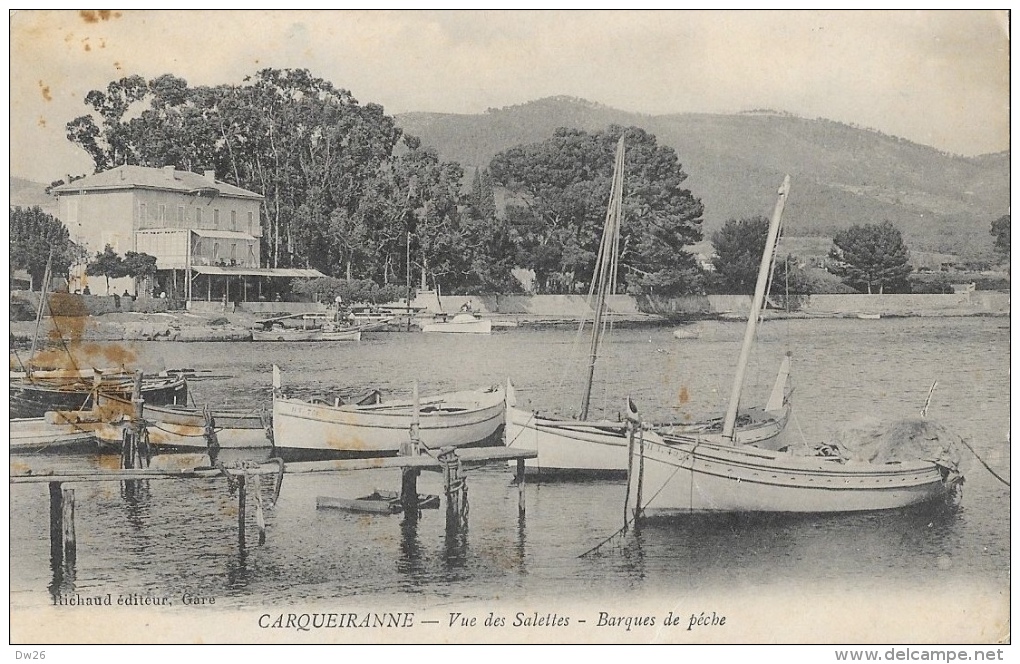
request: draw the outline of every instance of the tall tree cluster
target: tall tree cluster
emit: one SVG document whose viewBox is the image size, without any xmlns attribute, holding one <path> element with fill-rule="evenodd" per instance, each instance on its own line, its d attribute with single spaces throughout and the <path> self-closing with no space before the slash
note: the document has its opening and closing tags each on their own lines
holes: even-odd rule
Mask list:
<svg viewBox="0 0 1020 664">
<path fill-rule="evenodd" d="M 37 206 L 27 208 L 13 207 L 9 213 L 10 269 L 22 269 L 28 272 L 33 289 L 41 286 L 45 273 L 47 262 L 52 254 L 51 271 L 53 275 L 67 276 L 70 266 L 84 255 L 82 249 L 71 240 L 69 232 L 63 223 Z"/>
<path fill-rule="evenodd" d="M 263 69 L 237 85 L 193 86 L 170 73 L 147 81 L 139 76 L 124 77 L 85 95 L 88 112 L 67 124 L 67 137 L 91 155 L 98 172 L 124 163 L 199 171 L 212 167 L 218 178 L 262 195 L 263 258 L 271 267 L 311 266 L 333 277 L 372 280 L 382 285 L 412 285 L 463 293 L 510 292 L 520 289 L 512 269 L 533 269 L 542 292 L 573 292 L 586 288 L 591 279 L 609 195 L 615 142 L 626 133 L 627 157 L 620 279 L 631 292 L 686 293 L 702 289 L 702 273 L 685 247 L 701 239 L 702 203 L 682 186 L 686 177 L 675 152 L 641 129 L 613 126 L 602 132 L 560 129 L 547 141 L 508 150 L 494 157 L 488 168 L 477 171 L 466 188 L 464 169 L 402 132 L 377 103 L 360 104 L 351 93 L 302 69 Z"/>
<path fill-rule="evenodd" d="M 616 142 L 625 134 L 626 156 L 620 263 L 624 268 L 619 280 L 632 292 L 675 294 L 695 292 L 701 289 L 701 273 L 694 258 L 684 248 L 700 240 L 703 205 L 682 184 L 686 178 L 674 149 L 658 145 L 655 137 L 639 128 L 611 126 L 606 131 L 591 133 L 575 129 L 558 129 L 550 139 L 534 144 L 512 148 L 493 157 L 489 170 L 494 183 L 506 189 L 511 197 L 506 206 L 506 218 L 518 244 L 517 265 L 534 270 L 540 292 L 572 292 L 590 285 L 609 197 Z"/>
</svg>

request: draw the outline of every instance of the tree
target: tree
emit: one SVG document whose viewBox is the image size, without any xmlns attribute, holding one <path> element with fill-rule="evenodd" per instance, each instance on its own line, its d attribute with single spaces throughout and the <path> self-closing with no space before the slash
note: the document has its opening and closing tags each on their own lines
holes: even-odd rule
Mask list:
<svg viewBox="0 0 1020 664">
<path fill-rule="evenodd" d="M 123 259 L 114 251 L 111 245 L 106 245 L 103 252 L 98 252 L 93 261 L 86 266 L 86 275 L 91 276 L 101 276 L 105 277 L 106 283 L 106 294 L 110 294 L 109 280 L 112 278 L 120 278 L 128 275 Z"/>
<path fill-rule="evenodd" d="M 157 258 L 143 252 L 127 251 L 124 256 L 123 263 L 123 268 L 125 275 L 133 278 L 137 287 L 138 281 L 150 279 L 155 276 L 157 269 Z"/>
<path fill-rule="evenodd" d="M 754 217 L 728 220 L 723 228 L 713 234 L 712 242 L 716 253 L 711 260 L 716 269 L 716 290 L 731 294 L 753 294 L 756 285 L 758 272 L 767 240 L 769 221 L 766 217 L 759 215 Z M 796 255 L 789 254 L 784 258 L 777 257 L 772 269 L 769 295 L 778 302 L 784 302 L 787 293 L 792 297 L 810 294 L 813 288 Z"/>
<path fill-rule="evenodd" d="M 711 261 L 715 267 L 719 286 L 723 292 L 733 294 L 753 294 L 762 257 L 766 243 L 770 223 L 768 218 L 760 215 L 754 217 L 727 220 L 723 228 L 713 234 L 712 241 L 715 253 Z"/>
<path fill-rule="evenodd" d="M 496 155 L 488 167 L 494 183 L 507 189 L 511 195 L 505 212 L 518 245 L 518 266 L 534 270 L 540 292 L 573 292 L 592 278 L 610 191 L 616 143 L 626 133 L 626 160 L 620 264 L 625 268 L 621 280 L 633 291 L 669 294 L 697 291 L 697 269 L 694 258 L 683 248 L 701 239 L 701 202 L 680 185 L 686 178 L 674 149 L 657 145 L 656 138 L 639 128 L 611 126 L 605 131 L 590 134 L 579 129 L 557 129 L 551 138 L 539 143 L 512 148 Z"/>
<path fill-rule="evenodd" d="M 994 248 L 1008 260 L 1010 259 L 1010 214 L 1005 214 L 992 223 L 990 232 L 995 238 Z"/>
<path fill-rule="evenodd" d="M 866 290 L 867 294 L 891 292 L 909 292 L 908 276 L 912 272 L 909 263 L 909 253 L 900 233 L 889 221 L 878 224 L 856 225 L 836 234 L 829 256 L 834 262 L 834 272 L 843 278 L 844 283 L 859 290 Z"/>
<path fill-rule="evenodd" d="M 51 215 L 42 211 L 39 206 L 28 208 L 16 207 L 10 210 L 10 265 L 12 269 L 22 269 L 28 272 L 31 278 L 32 287 L 42 283 L 48 258 L 53 250 L 52 274 L 66 277 L 71 265 L 82 256 L 81 248 L 70 240 L 69 232 L 61 222 Z"/>
</svg>

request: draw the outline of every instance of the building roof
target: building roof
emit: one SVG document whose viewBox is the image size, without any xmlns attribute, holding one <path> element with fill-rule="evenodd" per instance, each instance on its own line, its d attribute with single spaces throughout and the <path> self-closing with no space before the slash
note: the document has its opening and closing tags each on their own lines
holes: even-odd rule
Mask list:
<svg viewBox="0 0 1020 664">
<path fill-rule="evenodd" d="M 129 189 L 146 189 L 171 191 L 190 194 L 262 200 L 262 195 L 214 179 L 211 171 L 207 171 L 205 175 L 188 171 L 179 171 L 171 167 L 153 168 L 131 165 L 123 165 L 103 172 L 94 174 L 54 188 L 50 191 L 57 195 L 79 194 L 91 191 L 107 191 Z"/>
</svg>

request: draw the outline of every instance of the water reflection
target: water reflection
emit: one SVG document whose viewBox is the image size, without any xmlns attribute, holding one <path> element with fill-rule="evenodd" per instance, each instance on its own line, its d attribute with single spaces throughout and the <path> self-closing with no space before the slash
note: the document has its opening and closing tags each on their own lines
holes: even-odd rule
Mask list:
<svg viewBox="0 0 1020 664">
<path fill-rule="evenodd" d="M 684 579 L 693 587 L 710 586 L 724 587 L 742 583 L 754 585 L 762 580 L 819 581 L 838 579 L 868 582 L 880 570 L 888 581 L 889 570 L 899 580 L 908 581 L 926 574 L 925 569 L 943 565 L 948 552 L 958 549 L 957 510 L 940 502 L 898 510 L 839 515 L 755 514 L 688 515 L 682 518 L 646 521 L 634 530 L 626 545 L 622 546 L 623 568 L 633 577 L 642 578 L 649 568 L 671 571 L 675 578 Z"/>
</svg>

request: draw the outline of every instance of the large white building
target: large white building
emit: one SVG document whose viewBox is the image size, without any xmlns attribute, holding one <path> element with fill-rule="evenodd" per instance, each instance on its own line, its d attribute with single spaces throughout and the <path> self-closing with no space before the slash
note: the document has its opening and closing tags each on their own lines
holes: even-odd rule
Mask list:
<svg viewBox="0 0 1020 664">
<path fill-rule="evenodd" d="M 151 255 L 158 259 L 154 293 L 188 301 L 222 301 L 239 302 L 270 298 L 280 285 L 278 279 L 323 276 L 316 270 L 262 268 L 260 256 L 261 221 L 260 214 L 262 195 L 216 180 L 211 170 L 202 174 L 176 170 L 172 167 L 156 168 L 124 165 L 58 186 L 51 191 L 58 197 L 58 216 L 68 228 L 73 240 L 86 248 L 90 258 L 108 245 L 122 257 L 128 250 Z M 72 269 L 71 290 L 82 289 L 89 284 L 82 265 Z M 111 293 L 134 289 L 130 279 L 111 280 Z"/>
</svg>

